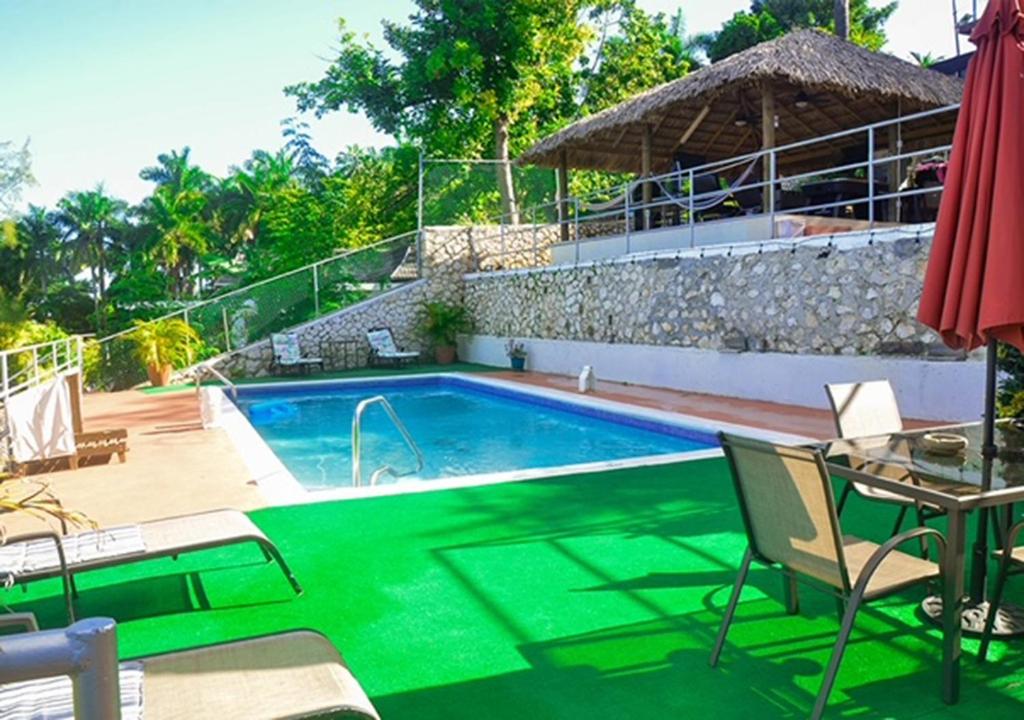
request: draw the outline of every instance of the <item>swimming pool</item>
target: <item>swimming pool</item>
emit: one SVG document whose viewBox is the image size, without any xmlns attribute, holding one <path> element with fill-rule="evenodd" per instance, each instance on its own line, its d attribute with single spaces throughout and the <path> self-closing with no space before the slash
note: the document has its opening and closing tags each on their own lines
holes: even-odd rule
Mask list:
<svg viewBox="0 0 1024 720">
<path fill-rule="evenodd" d="M 299 485 L 308 491 L 348 488 L 353 486 L 351 429 L 354 410 L 360 401 L 379 394 L 389 401 L 422 452 L 424 462 L 422 470 L 381 406 L 369 406 L 363 417 L 361 433 L 361 477 L 366 485 L 376 469 L 388 465 L 400 476 L 381 475 L 380 484 L 431 483 L 447 479 L 486 476 L 504 473 L 615 463 L 640 458 L 677 458 L 718 447 L 713 430 L 685 425 L 546 394 L 516 389 L 505 383 L 446 375 L 382 380 L 283 384 L 241 387 L 236 404 L 256 432 Z"/>
</svg>

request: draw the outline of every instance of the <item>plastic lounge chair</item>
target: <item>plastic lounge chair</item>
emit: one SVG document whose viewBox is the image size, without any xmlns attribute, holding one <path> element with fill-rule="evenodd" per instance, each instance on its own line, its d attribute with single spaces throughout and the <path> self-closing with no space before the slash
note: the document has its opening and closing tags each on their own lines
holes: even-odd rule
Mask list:
<svg viewBox="0 0 1024 720">
<path fill-rule="evenodd" d="M 903 423 L 893 388 L 887 380 L 840 384 L 829 384 L 825 386 L 839 437 L 850 438 L 900 433 L 903 429 Z M 927 519 L 942 515 L 943 511 L 939 507 L 920 503 L 901 495 L 859 483 L 846 483 L 838 504 L 838 513 L 840 517 L 852 491 L 864 498 L 896 505 L 901 507 L 891 534 L 899 533 L 907 512 L 911 507 L 915 508 L 919 525 L 923 525 Z M 918 480 L 898 470 L 900 476 L 892 479 L 914 482 Z M 874 467 L 873 472 L 883 471 L 888 475 L 893 475 L 893 469 Z"/>
<path fill-rule="evenodd" d="M 321 634 L 310 631 L 296 631 L 141 658 L 120 664 L 123 713 L 141 709 L 144 720 L 278 720 L 304 718 L 337 717 L 379 720 L 378 713 L 334 646 Z M 0 704 L 7 693 L 16 717 L 65 717 L 72 704 L 72 686 L 69 678 L 25 681 L 0 687 Z M 125 687 L 129 674 L 135 686 L 130 694 L 134 707 L 127 707 Z"/>
<path fill-rule="evenodd" d="M 716 667 L 751 565 L 754 561 L 785 574 L 788 612 L 795 614 L 799 609 L 796 584 L 798 580 L 836 596 L 842 616 L 841 628 L 811 716 L 815 720 L 822 716 L 859 609 L 862 604 L 941 577 L 938 564 L 898 551 L 897 547 L 909 541 L 933 536 L 942 549 L 946 541 L 935 528 L 916 527 L 880 545 L 841 533 L 830 479 L 824 459 L 818 451 L 780 446 L 721 433 L 720 439 L 729 463 L 748 540 L 748 545 L 709 663 Z"/>
<path fill-rule="evenodd" d="M 404 351 L 396 344 L 390 328 L 375 328 L 367 331 L 367 339 L 370 346 L 370 365 L 377 365 L 387 364 L 400 365 L 415 361 L 420 357 L 420 353 L 415 351 Z"/>
<path fill-rule="evenodd" d="M 994 591 L 989 600 L 989 609 L 978 654 L 978 660 L 983 663 L 987 658 L 987 653 L 993 634 L 995 622 L 999 614 L 998 610 L 1003 598 L 1005 587 L 1010 576 L 1024 573 L 1024 547 L 1017 547 L 1018 536 L 1024 531 L 1024 521 L 1013 526 L 1008 530 L 1004 544 L 1004 548 L 995 554 L 1000 558 L 1000 564 Z"/>
<path fill-rule="evenodd" d="M 319 357 L 302 357 L 298 336 L 293 333 L 275 333 L 270 336 L 273 355 L 273 366 L 277 368 L 297 368 L 304 372 L 308 372 L 312 366 L 319 366 L 322 372 L 324 368 L 324 360 Z"/>
<path fill-rule="evenodd" d="M 302 594 L 302 588 L 277 548 L 244 513 L 234 510 L 218 510 L 140 523 L 136 526 L 126 526 L 62 537 L 53 532 L 42 532 L 10 537 L 1 549 L 5 553 L 50 551 L 43 561 L 26 570 L 0 569 L 0 576 L 6 576 L 16 584 L 57 577 L 63 578 L 67 613 L 70 621 L 74 620 L 73 597 L 77 594 L 74 582 L 74 576 L 83 572 L 165 557 L 175 558 L 184 553 L 250 542 L 258 543 L 267 561 L 274 560 L 280 567 L 296 594 Z M 128 548 L 126 552 L 112 552 L 105 555 L 98 551 L 80 560 L 67 557 L 67 550 L 85 535 L 111 536 L 136 534 L 141 538 L 141 544 Z M 86 541 L 83 546 L 88 550 L 103 544 Z"/>
</svg>

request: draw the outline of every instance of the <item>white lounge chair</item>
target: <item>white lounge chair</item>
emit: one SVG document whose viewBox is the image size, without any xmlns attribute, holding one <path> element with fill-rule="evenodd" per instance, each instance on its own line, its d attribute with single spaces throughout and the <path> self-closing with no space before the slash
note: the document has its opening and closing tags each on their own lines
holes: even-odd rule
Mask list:
<svg viewBox="0 0 1024 720">
<path fill-rule="evenodd" d="M 270 336 L 273 354 L 272 367 L 277 368 L 296 368 L 308 373 L 311 367 L 319 366 L 322 372 L 324 368 L 324 360 L 319 357 L 303 357 L 297 334 L 291 333 L 275 333 Z"/>
<path fill-rule="evenodd" d="M 10 537 L 0 549 L 0 580 L 14 584 L 59 577 L 63 580 L 67 613 L 70 621 L 74 620 L 73 598 L 76 594 L 74 576 L 83 572 L 164 557 L 174 557 L 189 552 L 250 542 L 258 544 L 266 559 L 277 561 L 296 594 L 301 594 L 302 589 L 276 546 L 244 513 L 234 510 L 219 510 L 61 536 L 53 532 L 42 532 Z"/>
<path fill-rule="evenodd" d="M 387 364 L 400 365 L 417 361 L 421 353 L 414 351 L 404 351 L 398 347 L 389 328 L 374 328 L 367 331 L 367 339 L 370 346 L 370 365 L 376 365 Z"/>
</svg>

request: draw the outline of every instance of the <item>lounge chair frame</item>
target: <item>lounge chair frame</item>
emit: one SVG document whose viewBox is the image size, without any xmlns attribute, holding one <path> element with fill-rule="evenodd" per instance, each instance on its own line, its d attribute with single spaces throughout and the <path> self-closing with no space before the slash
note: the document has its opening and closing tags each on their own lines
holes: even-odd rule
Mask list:
<svg viewBox="0 0 1024 720">
<path fill-rule="evenodd" d="M 370 348 L 368 362 L 371 367 L 382 366 L 389 366 L 400 367 L 418 362 L 421 356 L 420 352 L 410 351 L 406 351 L 400 346 L 395 341 L 394 335 L 390 327 L 375 327 L 367 330 L 368 343 L 370 333 L 387 332 L 391 338 L 391 342 L 397 349 L 397 355 L 382 354 L 374 347 L 372 343 L 369 343 Z"/>
<path fill-rule="evenodd" d="M 194 541 L 165 545 L 152 550 L 148 548 L 143 553 L 114 556 L 73 564 L 67 562 L 60 535 L 52 530 L 9 537 L 6 544 L 46 539 L 53 541 L 56 547 L 59 560 L 59 567 L 19 574 L 14 578 L 15 585 L 58 577 L 62 579 L 67 614 L 70 622 L 75 621 L 74 600 L 78 595 L 74 576 L 85 572 L 168 557 L 176 560 L 181 554 L 252 542 L 259 546 L 267 562 L 275 562 L 281 569 L 296 595 L 302 595 L 303 589 L 275 544 L 242 513 L 234 510 L 216 510 L 203 513 L 177 516 L 138 524 L 143 529 L 170 525 L 176 522 L 209 518 L 221 527 L 232 521 L 241 526 L 238 532 L 221 534 L 215 537 L 198 538 Z"/>
<path fill-rule="evenodd" d="M 851 583 L 830 477 L 824 458 L 819 451 L 800 448 L 789 448 L 720 433 L 720 440 L 729 465 L 749 545 L 741 564 L 710 659 L 711 668 L 717 666 L 751 566 L 755 561 L 765 567 L 781 572 L 785 580 L 785 602 L 788 614 L 798 614 L 797 582 L 804 584 L 835 597 L 841 621 L 839 633 L 811 715 L 811 720 L 819 720 L 823 715 L 860 607 L 865 602 L 888 596 L 917 584 L 932 581 L 932 577 L 910 581 L 875 592 L 868 592 L 869 584 L 882 563 L 902 545 L 913 540 L 934 538 L 942 555 L 945 549 L 945 539 L 937 530 L 927 527 L 918 527 L 893 537 L 875 549 L 860 571 L 855 583 Z M 781 455 L 793 461 L 809 463 L 815 465 L 821 479 L 833 544 L 838 562 L 839 588 L 793 569 L 760 551 L 734 452 L 736 447 L 768 454 Z M 941 566 L 937 566 L 937 578 L 941 582 Z"/>
<path fill-rule="evenodd" d="M 299 344 L 297 333 L 273 333 L 270 338 L 271 348 L 271 372 L 275 372 L 286 369 L 296 369 L 303 373 L 308 374 L 313 366 L 319 366 L 321 372 L 325 371 L 325 363 L 323 357 L 308 357 L 300 356 L 295 362 L 283 363 L 280 360 L 281 353 L 275 338 L 279 336 L 290 337 L 294 337 L 298 346 Z"/>
</svg>

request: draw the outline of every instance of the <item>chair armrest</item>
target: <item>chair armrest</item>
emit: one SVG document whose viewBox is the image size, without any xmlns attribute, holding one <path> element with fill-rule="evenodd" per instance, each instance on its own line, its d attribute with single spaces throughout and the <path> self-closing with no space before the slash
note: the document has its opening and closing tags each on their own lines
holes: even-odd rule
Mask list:
<svg viewBox="0 0 1024 720">
<path fill-rule="evenodd" d="M 63 547 L 60 536 L 56 533 L 52 531 L 41 531 L 6 538 L 3 544 L 8 544 L 22 542 L 27 542 L 35 540 L 48 539 L 54 542 L 57 552 L 62 576 L 70 582 L 70 574 Z M 66 526 L 62 520 L 62 526 L 64 526 L 66 532 Z"/>
<path fill-rule="evenodd" d="M 35 632 L 39 631 L 39 627 L 35 614 L 30 612 L 17 612 L 0 615 L 0 628 L 7 627 L 21 627 L 27 632 Z"/>
<path fill-rule="evenodd" d="M 944 555 L 946 545 L 945 538 L 938 530 L 928 527 L 917 527 L 893 537 L 877 548 L 862 568 L 854 590 L 854 595 L 863 595 L 872 576 L 887 556 L 901 545 L 912 540 L 925 536 L 934 536 L 939 546 L 940 556 Z M 938 563 L 939 570 L 942 571 L 942 564 Z"/>
</svg>

